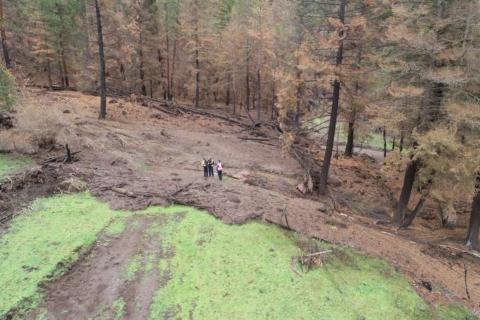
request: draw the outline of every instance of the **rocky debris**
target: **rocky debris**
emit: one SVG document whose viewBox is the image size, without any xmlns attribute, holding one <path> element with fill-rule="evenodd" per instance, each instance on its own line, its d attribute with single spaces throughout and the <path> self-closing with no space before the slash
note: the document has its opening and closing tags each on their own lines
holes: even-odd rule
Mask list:
<svg viewBox="0 0 480 320">
<path fill-rule="evenodd" d="M 0 112 L 0 129 L 9 129 L 13 127 L 14 126 L 13 121 L 13 117 L 9 114 L 4 112 Z"/>
<path fill-rule="evenodd" d="M 86 185 L 76 178 L 74 176 L 66 166 L 55 164 L 45 164 L 47 165 L 38 166 L 28 169 L 23 172 L 7 177 L 0 185 L 0 230 L 15 215 L 37 198 L 44 197 L 63 192 L 75 192 L 85 190 Z"/>
<path fill-rule="evenodd" d="M 71 177 L 59 183 L 57 188 L 59 192 L 64 193 L 71 194 L 85 191 L 89 188 L 88 187 L 87 183 L 75 177 Z"/>
</svg>

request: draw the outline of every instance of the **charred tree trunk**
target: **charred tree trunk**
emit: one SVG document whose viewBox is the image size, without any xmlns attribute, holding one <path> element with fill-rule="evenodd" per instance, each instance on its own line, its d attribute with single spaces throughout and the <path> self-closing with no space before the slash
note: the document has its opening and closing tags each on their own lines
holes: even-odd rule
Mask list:
<svg viewBox="0 0 480 320">
<path fill-rule="evenodd" d="M 345 156 L 347 157 L 351 157 L 353 156 L 354 146 L 354 121 L 352 120 L 350 120 L 348 124 L 348 130 L 347 141 L 345 149 Z"/>
<path fill-rule="evenodd" d="M 69 88 L 70 86 L 69 79 L 69 75 L 66 60 L 64 43 L 63 38 L 63 36 L 60 36 L 60 41 L 61 57 L 61 61 L 63 73 L 63 81 L 65 88 Z"/>
<path fill-rule="evenodd" d="M 6 68 L 9 69 L 11 68 L 11 60 L 9 54 L 6 35 L 4 20 L 4 13 L 3 0 L 0 0 L 0 32 L 2 47 L 4 60 Z"/>
<path fill-rule="evenodd" d="M 169 38 L 168 31 L 166 31 L 166 99 L 169 100 L 170 100 L 171 93 L 170 82 L 171 73 L 170 70 L 170 42 Z M 167 6 L 165 3 L 165 7 Z"/>
<path fill-rule="evenodd" d="M 197 108 L 199 107 L 200 91 L 199 83 L 200 81 L 199 60 L 199 52 L 197 48 L 195 51 L 195 66 L 196 70 L 195 81 L 195 107 Z"/>
<path fill-rule="evenodd" d="M 60 56 L 57 55 L 56 60 L 58 67 L 59 74 L 59 78 L 60 84 L 62 88 L 65 88 L 65 81 L 64 74 L 63 70 Z"/>
<path fill-rule="evenodd" d="M 333 150 L 338 111 L 340 97 L 340 93 L 341 85 L 339 80 L 335 79 L 333 86 L 334 87 L 333 94 L 333 99 L 332 103 L 330 119 L 327 142 L 322 169 L 320 174 L 319 185 L 319 194 L 326 194 L 329 171 Z M 336 58 L 336 65 L 338 66 L 342 64 L 343 58 L 343 54 L 344 44 L 342 39 L 340 41 Z M 345 12 L 347 0 L 341 0 L 339 11 L 339 19 L 343 24 L 345 21 Z M 340 31 L 339 38 L 343 39 L 344 31 Z"/>
<path fill-rule="evenodd" d="M 230 105 L 230 101 L 231 99 L 230 94 L 231 96 L 231 89 L 230 91 L 231 85 L 231 75 L 232 74 L 228 73 L 227 80 L 226 92 L 225 105 L 228 106 Z"/>
<path fill-rule="evenodd" d="M 46 60 L 47 78 L 48 80 L 49 90 L 52 90 L 53 88 L 52 72 L 50 54 L 49 55 L 48 44 L 48 38 L 49 37 L 45 36 L 45 40 L 46 56 L 45 55 Z"/>
<path fill-rule="evenodd" d="M 53 88 L 53 82 L 52 78 L 51 63 L 49 57 L 47 57 L 46 62 L 47 72 L 47 76 L 49 88 L 49 90 L 52 90 Z"/>
<path fill-rule="evenodd" d="M 171 100 L 173 99 L 174 93 L 174 89 L 173 91 L 174 86 L 175 72 L 176 63 L 177 47 L 177 39 L 174 39 L 173 48 L 172 58 L 171 65 L 171 71 L 169 87 L 169 94 L 168 99 Z"/>
<path fill-rule="evenodd" d="M 276 90 L 275 81 L 273 81 L 272 86 L 272 94 L 271 111 L 271 119 L 272 121 L 275 117 L 275 106 L 277 97 L 276 96 Z"/>
<path fill-rule="evenodd" d="M 297 71 L 296 75 L 297 81 L 296 100 L 296 102 L 295 123 L 298 124 L 300 120 L 301 108 L 301 104 L 302 100 L 303 90 L 301 82 L 302 71 L 298 67 L 299 62 L 297 58 Z"/>
<path fill-rule="evenodd" d="M 387 140 L 386 133 L 386 129 L 384 126 L 383 131 L 383 143 L 384 149 L 383 147 L 384 151 L 384 158 L 388 157 L 387 156 Z"/>
<path fill-rule="evenodd" d="M 480 226 L 480 174 L 477 173 L 475 191 L 475 195 L 472 204 L 472 210 L 469 225 L 467 236 L 467 245 L 476 250 L 480 250 L 479 236 Z"/>
<path fill-rule="evenodd" d="M 405 219 L 406 213 L 408 209 L 408 205 L 412 192 L 415 179 L 418 169 L 418 160 L 411 160 L 406 169 L 404 178 L 403 185 L 399 201 L 396 210 L 394 214 L 393 221 L 395 224 L 402 225 Z"/>
<path fill-rule="evenodd" d="M 249 68 L 250 58 L 248 48 L 248 44 L 247 42 L 246 61 L 246 84 L 245 82 L 246 88 L 246 95 L 245 100 L 246 110 L 249 111 L 250 109 L 250 72 Z"/>
<path fill-rule="evenodd" d="M 426 197 L 421 196 L 423 197 L 420 199 L 412 213 L 406 217 L 401 227 L 404 228 L 408 228 L 412 223 L 416 216 L 421 212 L 426 201 Z"/>
<path fill-rule="evenodd" d="M 404 144 L 404 134 L 402 129 L 400 139 L 400 143 L 399 147 L 400 153 L 403 152 Z"/>
<path fill-rule="evenodd" d="M 257 123 L 261 123 L 260 122 L 261 117 L 260 116 L 262 104 L 261 106 L 261 78 L 260 69 L 257 69 L 257 103 L 256 107 L 257 119 L 256 118 Z"/>
<path fill-rule="evenodd" d="M 139 74 L 141 86 L 141 93 L 143 96 L 147 96 L 147 91 L 145 83 L 144 59 L 143 44 L 143 32 L 144 31 L 140 30 L 139 37 Z"/>
<path fill-rule="evenodd" d="M 100 80 L 100 106 L 99 119 L 105 119 L 106 115 L 106 75 L 105 58 L 104 49 L 103 34 L 101 18 L 101 11 L 100 7 L 99 0 L 95 0 L 95 5 L 97 28 L 98 43 L 99 53 L 99 72 Z"/>
<path fill-rule="evenodd" d="M 232 82 L 233 104 L 233 114 L 236 114 L 237 99 L 236 82 L 235 74 L 233 74 L 232 77 Z"/>
</svg>

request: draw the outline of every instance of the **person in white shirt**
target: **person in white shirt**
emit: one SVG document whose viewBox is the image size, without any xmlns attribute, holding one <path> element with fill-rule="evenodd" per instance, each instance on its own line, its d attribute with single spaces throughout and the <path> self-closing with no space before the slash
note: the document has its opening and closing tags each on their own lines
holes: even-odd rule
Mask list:
<svg viewBox="0 0 480 320">
<path fill-rule="evenodd" d="M 216 167 L 219 179 L 221 181 L 223 177 L 223 165 L 221 161 L 219 160 Z"/>
</svg>

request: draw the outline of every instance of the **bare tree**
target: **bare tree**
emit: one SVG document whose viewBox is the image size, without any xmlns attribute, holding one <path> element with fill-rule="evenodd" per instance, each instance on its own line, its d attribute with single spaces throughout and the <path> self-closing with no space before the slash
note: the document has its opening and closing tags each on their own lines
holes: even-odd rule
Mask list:
<svg viewBox="0 0 480 320">
<path fill-rule="evenodd" d="M 101 18 L 101 10 L 99 0 L 95 0 L 95 7 L 97 27 L 97 32 L 99 55 L 99 71 L 100 93 L 100 106 L 99 119 L 105 119 L 106 115 L 106 74 L 104 46 L 103 37 L 102 25 Z"/>
</svg>

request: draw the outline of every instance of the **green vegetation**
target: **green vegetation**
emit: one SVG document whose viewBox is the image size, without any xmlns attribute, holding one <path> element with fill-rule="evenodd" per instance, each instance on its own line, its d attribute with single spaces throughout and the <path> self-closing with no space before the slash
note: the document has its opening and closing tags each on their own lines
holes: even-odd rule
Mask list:
<svg viewBox="0 0 480 320">
<path fill-rule="evenodd" d="M 0 153 L 0 180 L 1 180 L 10 174 L 20 171 L 33 164 L 33 162 L 31 158 L 24 156 L 4 153 Z"/>
<path fill-rule="evenodd" d="M 125 308 L 125 302 L 123 298 L 118 298 L 113 304 L 114 316 L 114 320 L 119 320 L 124 318 Z"/>
<path fill-rule="evenodd" d="M 475 320 L 479 319 L 470 312 L 461 306 L 454 305 L 450 305 L 448 306 L 439 306 L 436 311 L 436 319 L 441 320 L 461 319 L 464 320 Z"/>
<path fill-rule="evenodd" d="M 127 274 L 127 278 L 129 281 L 134 280 L 135 277 L 140 270 L 142 265 L 141 264 L 141 256 L 139 255 L 135 255 L 128 264 L 126 274 Z"/>
<path fill-rule="evenodd" d="M 340 255 L 331 255 L 324 266 L 307 273 L 295 273 L 292 268 L 300 269 L 292 263 L 292 257 L 301 254 L 294 236 L 272 226 L 256 223 L 239 226 L 228 226 L 208 215 L 200 214 L 196 209 L 187 209 L 187 214 L 180 222 L 170 223 L 162 229 L 163 234 L 176 253 L 170 261 L 172 279 L 157 292 L 151 310 L 151 319 L 158 319 L 167 313 L 174 312 L 178 318 L 185 319 L 192 313 L 196 319 L 296 319 L 300 317 L 306 319 L 383 319 L 387 313 L 393 319 L 433 319 L 428 307 L 403 278 L 383 261 L 359 255 L 350 250 L 336 248 Z M 165 262 L 161 261 L 160 269 L 165 270 Z M 176 208 L 170 208 L 169 212 L 175 212 Z"/>
<path fill-rule="evenodd" d="M 38 200 L 33 204 L 30 212 L 26 212 L 13 220 L 9 231 L 0 240 L 0 304 L 0 319 L 11 310 L 16 309 L 21 312 L 34 306 L 40 301 L 39 285 L 43 282 L 61 275 L 68 266 L 79 258 L 85 250 L 94 243 L 99 232 L 106 227 L 111 220 L 123 213 L 110 210 L 106 204 L 102 204 L 86 193 L 81 194 L 55 197 Z"/>
<path fill-rule="evenodd" d="M 359 138 L 358 136 L 355 137 L 355 141 L 356 147 L 360 147 L 361 144 L 364 147 L 371 147 L 371 148 L 383 150 L 384 147 L 383 134 L 375 132 L 370 132 L 367 136 Z M 338 122 L 336 126 L 336 131 L 337 133 L 335 137 L 337 143 L 337 139 L 340 144 L 346 144 L 347 140 L 347 129 L 345 123 Z M 313 120 L 313 125 L 320 125 L 325 128 L 319 131 L 321 135 L 326 135 L 328 131 L 328 117 L 320 117 Z M 387 137 L 387 150 L 391 150 L 393 146 L 392 142 L 390 137 Z"/>
<path fill-rule="evenodd" d="M 456 307 L 444 307 L 432 311 L 401 276 L 382 260 L 364 256 L 348 249 L 308 240 L 320 250 L 329 249 L 334 251 L 326 257 L 323 265 L 304 273 L 294 258 L 301 254 L 302 240 L 297 235 L 272 226 L 254 222 L 242 226 L 225 224 L 204 212 L 195 209 L 175 206 L 167 208 L 151 208 L 135 213 L 110 210 L 107 205 L 99 202 L 87 193 L 41 199 L 36 201 L 30 210 L 12 221 L 11 228 L 0 241 L 0 319 L 13 309 L 19 316 L 38 305 L 42 298 L 38 286 L 59 276 L 91 246 L 103 230 L 108 235 L 117 235 L 124 230 L 127 218 L 137 215 L 148 215 L 161 218 L 145 231 L 145 236 L 161 236 L 162 248 L 133 256 L 125 269 L 127 280 L 133 280 L 142 272 L 148 273 L 158 267 L 161 278 L 151 306 L 150 319 L 163 319 L 166 313 L 185 320 L 192 314 L 194 319 L 299 319 L 383 319 L 387 313 L 393 319 L 474 319 L 467 311 Z M 116 319 L 123 318 L 126 301 L 120 296 L 111 307 Z"/>
<path fill-rule="evenodd" d="M 8 111 L 12 107 L 15 102 L 16 98 L 16 88 L 15 81 L 13 77 L 10 73 L 5 67 L 1 66 L 0 69 L 0 111 Z"/>
</svg>

